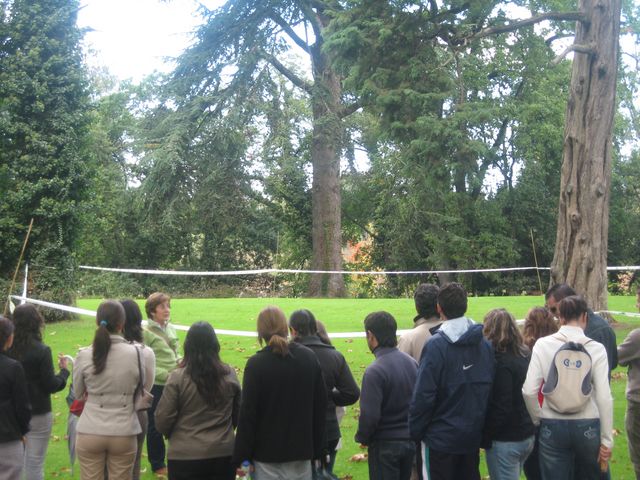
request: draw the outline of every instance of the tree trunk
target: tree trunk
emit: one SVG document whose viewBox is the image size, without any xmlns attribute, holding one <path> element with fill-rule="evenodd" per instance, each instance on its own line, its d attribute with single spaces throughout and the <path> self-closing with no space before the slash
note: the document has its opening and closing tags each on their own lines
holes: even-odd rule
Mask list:
<svg viewBox="0 0 640 480">
<path fill-rule="evenodd" d="M 312 270 L 334 271 L 342 269 L 341 202 L 340 167 L 340 143 L 342 136 L 342 122 L 338 114 L 341 106 L 341 88 L 340 79 L 328 64 L 319 44 L 312 53 L 314 72 L 314 84 L 312 97 L 313 133 L 311 156 L 313 170 L 312 193 Z M 308 292 L 309 296 L 341 297 L 345 295 L 344 279 L 342 274 L 320 274 L 312 274 Z"/>
<path fill-rule="evenodd" d="M 612 143 L 612 130 L 616 104 L 616 84 L 619 30 L 620 24 L 620 0 L 580 0 L 580 10 L 586 14 L 586 20 L 577 23 L 575 44 L 591 48 L 593 53 L 574 53 L 572 76 L 565 123 L 563 158 L 556 244 L 551 270 L 551 283 L 566 283 L 585 296 L 593 309 L 602 309 L 607 307 L 607 259 Z"/>
</svg>

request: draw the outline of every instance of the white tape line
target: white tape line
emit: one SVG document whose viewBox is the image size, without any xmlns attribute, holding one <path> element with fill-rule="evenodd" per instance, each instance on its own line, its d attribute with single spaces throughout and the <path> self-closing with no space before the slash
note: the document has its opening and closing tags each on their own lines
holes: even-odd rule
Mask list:
<svg viewBox="0 0 640 480">
<path fill-rule="evenodd" d="M 94 311 L 54 303 L 35 299 L 30 298 L 22 296 L 17 296 L 13 295 L 12 298 L 34 304 L 54 309 L 65 311 L 72 313 L 94 317 L 96 316 L 96 312 Z"/>
<path fill-rule="evenodd" d="M 595 313 L 599 314 L 606 313 L 613 315 L 617 315 L 631 317 L 640 318 L 640 313 L 625 312 L 619 311 L 615 311 L 606 310 L 602 311 L 595 312 Z"/>
</svg>

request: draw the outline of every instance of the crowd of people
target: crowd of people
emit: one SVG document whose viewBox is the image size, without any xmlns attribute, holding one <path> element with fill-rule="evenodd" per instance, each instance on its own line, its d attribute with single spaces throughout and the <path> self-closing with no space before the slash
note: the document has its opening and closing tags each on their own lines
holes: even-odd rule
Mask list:
<svg viewBox="0 0 640 480">
<path fill-rule="evenodd" d="M 640 468 L 640 329 L 633 330 L 618 348 L 612 328 L 569 285 L 554 285 L 546 294 L 546 305 L 529 310 L 522 329 L 506 309 L 490 310 L 481 325 L 467 317 L 467 293 L 459 283 L 442 286 L 420 284 L 414 294 L 417 315 L 412 329 L 398 339 L 396 319 L 385 311 L 369 313 L 364 320 L 366 342 L 375 359 L 365 370 L 360 389 L 343 355 L 332 345 L 323 324 L 308 309 L 294 311 L 288 319 L 280 308 L 270 305 L 257 316 L 257 335 L 262 348 L 247 360 L 241 383 L 234 368 L 220 358 L 220 344 L 211 324 L 199 321 L 190 326 L 182 349 L 170 318 L 170 297 L 154 292 L 146 301 L 147 325 L 136 302 L 108 300 L 98 306 L 94 342 L 76 355 L 72 378 L 74 395 L 83 406 L 77 426 L 76 447 L 82 479 L 140 479 L 142 450 L 146 439 L 148 459 L 153 473 L 173 479 L 233 479 L 249 475 L 256 480 L 298 480 L 335 479 L 334 466 L 341 438 L 339 419 L 345 407 L 361 401 L 355 441 L 367 449 L 370 480 L 449 479 L 479 480 L 480 448 L 484 449 L 491 480 L 517 480 L 523 470 L 527 479 L 560 480 L 611 478 L 608 467 L 613 445 L 613 403 L 610 386 L 611 370 L 619 364 L 629 366 L 626 425 L 630 455 L 638 480 Z M 43 318 L 32 304 L 18 305 L 10 319 L 0 316 L 0 480 L 41 479 L 52 423 L 51 394 L 65 389 L 70 374 L 67 356 L 60 355 L 56 374 L 50 349 L 42 342 Z"/>
</svg>

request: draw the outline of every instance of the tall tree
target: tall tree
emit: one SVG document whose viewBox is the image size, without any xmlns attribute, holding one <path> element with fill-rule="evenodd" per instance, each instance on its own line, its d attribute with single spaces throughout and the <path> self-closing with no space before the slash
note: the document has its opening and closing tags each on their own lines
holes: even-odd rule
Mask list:
<svg viewBox="0 0 640 480">
<path fill-rule="evenodd" d="M 83 197 L 85 189 L 83 155 L 88 97 L 80 43 L 82 35 L 75 22 L 80 2 L 75 0 L 2 1 L 2 31 L 0 49 L 0 170 L 4 177 L 0 182 L 4 187 L 0 204 L 0 272 L 5 276 L 16 264 L 20 246 L 31 217 L 35 220 L 28 253 L 33 265 L 33 287 L 39 296 L 64 303 L 72 302 L 74 294 L 74 252 L 78 223 L 78 203 Z"/>
<path fill-rule="evenodd" d="M 577 23 L 574 43 L 570 48 L 574 53 L 573 67 L 569 99 L 566 113 L 558 222 L 555 253 L 551 268 L 552 282 L 566 282 L 586 296 L 594 309 L 607 308 L 607 263 L 609 212 L 612 160 L 612 135 L 616 103 L 617 67 L 621 7 L 620 0 L 581 0 L 578 5 L 585 18 Z"/>
</svg>

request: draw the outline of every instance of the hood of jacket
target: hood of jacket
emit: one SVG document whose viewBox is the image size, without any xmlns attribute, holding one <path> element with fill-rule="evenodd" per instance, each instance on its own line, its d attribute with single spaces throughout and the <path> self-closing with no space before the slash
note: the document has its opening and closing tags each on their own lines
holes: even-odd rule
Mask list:
<svg viewBox="0 0 640 480">
<path fill-rule="evenodd" d="M 439 331 L 447 341 L 453 344 L 465 345 L 478 344 L 482 339 L 483 326 L 466 317 L 459 317 L 459 318 L 447 320 L 441 325 Z"/>
</svg>

